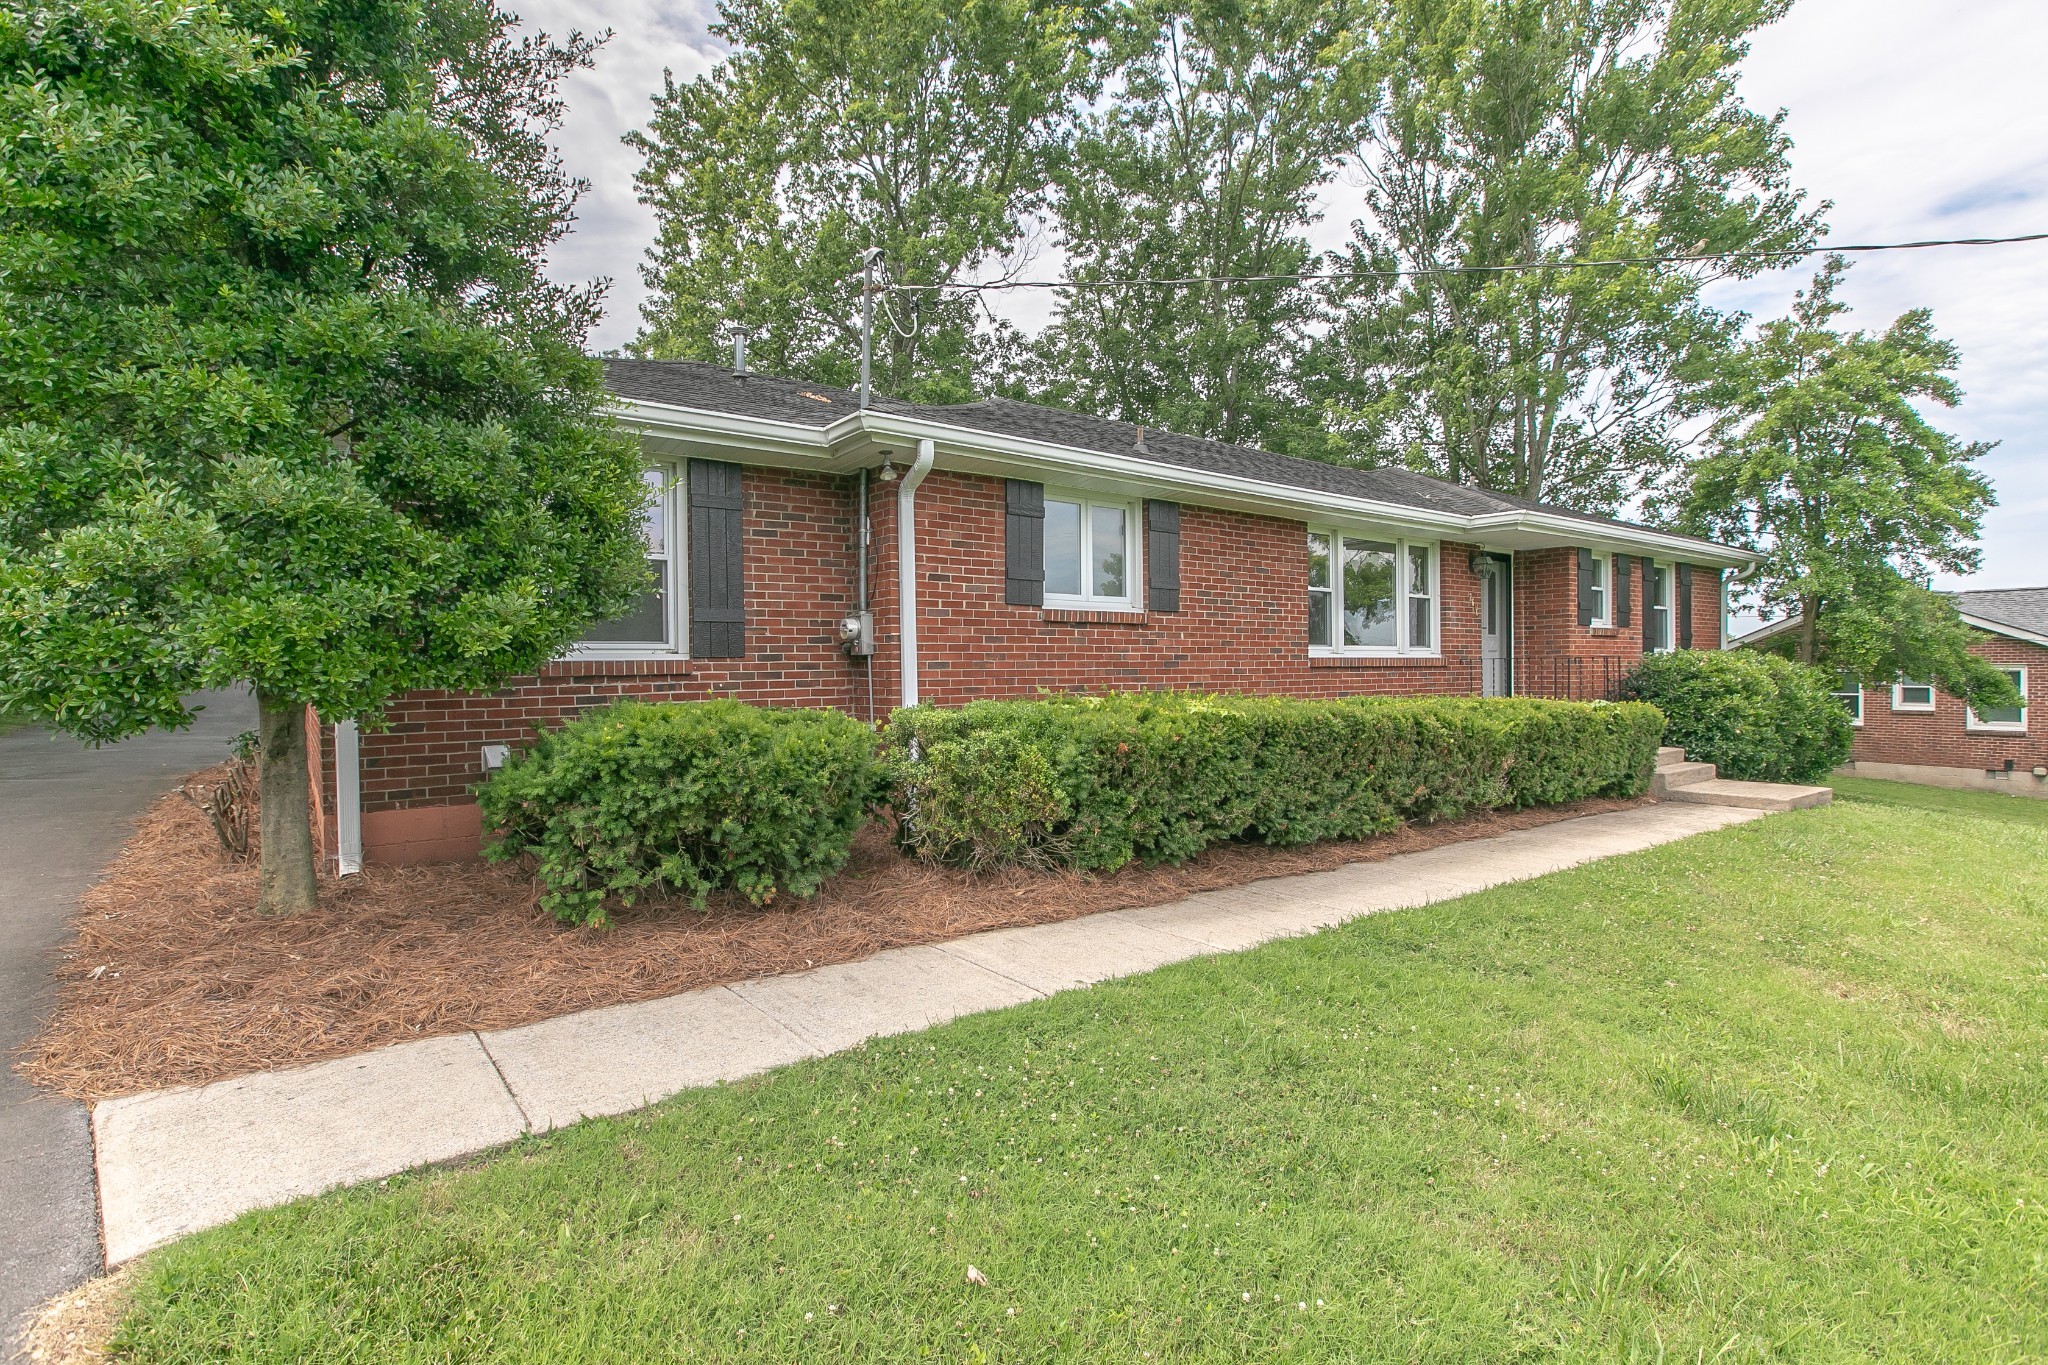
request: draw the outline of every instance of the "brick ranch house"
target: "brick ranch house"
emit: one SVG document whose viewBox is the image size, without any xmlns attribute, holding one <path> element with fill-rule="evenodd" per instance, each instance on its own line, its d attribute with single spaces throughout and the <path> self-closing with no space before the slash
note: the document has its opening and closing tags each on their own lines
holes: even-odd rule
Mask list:
<svg viewBox="0 0 2048 1365">
<path fill-rule="evenodd" d="M 902 703 L 950 704 L 1047 690 L 1170 687 L 1295 694 L 1605 696 L 1645 650 L 1721 647 L 1724 571 L 1751 561 L 1743 550 L 1387 469 L 1352 469 L 1004 400 L 928 407 L 821 386 L 691 362 L 617 360 L 606 366 L 622 422 L 640 435 L 648 460 L 650 593 L 546 668 L 491 693 L 414 692 L 392 702 L 384 729 L 327 726 L 320 749 L 322 822 L 340 868 L 473 857 L 481 835 L 472 789 L 512 744 L 622 696 L 675 700 L 728 696 L 774 705 L 829 705 L 874 721 Z"/>
<path fill-rule="evenodd" d="M 1845 686 L 1839 695 L 1857 723 L 1851 761 L 1842 768 L 1845 773 L 1956 788 L 1969 788 L 2048 797 L 2048 737 L 2030 732 L 2028 700 L 2031 681 L 2048 678 L 2048 588 L 1963 591 L 1954 595 L 1964 621 L 1977 631 L 1979 639 L 1971 651 L 2007 671 L 2018 686 L 2023 705 L 1978 715 L 1963 701 L 1925 682 L 1908 680 L 1878 685 Z M 1780 623 L 1749 634 L 1737 643 L 1759 642 L 1788 627 Z"/>
</svg>

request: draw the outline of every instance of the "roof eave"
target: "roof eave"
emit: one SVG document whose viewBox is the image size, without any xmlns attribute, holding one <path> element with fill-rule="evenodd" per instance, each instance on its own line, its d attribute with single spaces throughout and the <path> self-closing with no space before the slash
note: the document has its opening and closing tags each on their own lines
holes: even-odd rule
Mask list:
<svg viewBox="0 0 2048 1365">
<path fill-rule="evenodd" d="M 1960 617 L 1966 624 L 1988 632 L 2034 644 L 2048 646 L 2048 635 L 1966 612 L 1959 612 Z"/>
<path fill-rule="evenodd" d="M 1593 544 L 1604 548 L 1669 555 L 1707 566 L 1741 567 L 1757 560 L 1751 552 L 1619 523 L 1595 522 L 1538 511 L 1520 510 L 1472 515 L 1293 487 L 1246 477 L 1013 436 L 875 409 L 851 412 L 822 427 L 621 397 L 615 410 L 621 423 L 647 437 L 690 444 L 745 445 L 789 463 L 824 469 L 848 469 L 872 462 L 878 449 L 899 442 L 932 439 L 945 468 L 996 475 L 1033 474 L 1045 482 L 1137 486 L 1199 495 L 1205 504 L 1301 520 L 1336 517 L 1461 538 L 1505 549 Z"/>
</svg>

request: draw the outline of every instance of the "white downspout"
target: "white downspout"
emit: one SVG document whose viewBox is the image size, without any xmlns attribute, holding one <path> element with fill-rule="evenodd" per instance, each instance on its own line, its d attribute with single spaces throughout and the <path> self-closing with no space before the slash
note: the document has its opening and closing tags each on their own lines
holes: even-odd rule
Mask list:
<svg viewBox="0 0 2048 1365">
<path fill-rule="evenodd" d="M 914 519 L 916 490 L 931 470 L 935 457 L 935 445 L 931 439 L 920 439 L 916 459 L 899 485 L 897 514 L 900 641 L 901 703 L 905 707 L 919 703 L 918 684 L 916 558 Z"/>
<path fill-rule="evenodd" d="M 341 720 L 335 724 L 335 804 L 337 839 L 337 874 L 344 876 L 360 873 L 363 867 L 360 793 L 361 777 L 358 726 L 353 720 Z"/>
</svg>

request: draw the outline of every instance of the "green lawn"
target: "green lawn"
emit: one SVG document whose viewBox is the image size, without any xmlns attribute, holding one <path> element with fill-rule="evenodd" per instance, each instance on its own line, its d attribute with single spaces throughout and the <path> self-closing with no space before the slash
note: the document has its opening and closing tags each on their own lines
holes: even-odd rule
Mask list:
<svg viewBox="0 0 2048 1365">
<path fill-rule="evenodd" d="M 2022 795 L 1958 790 L 1872 779 L 1836 776 L 1825 782 L 1835 790 L 1838 799 L 1878 804 L 1907 809 L 1983 817 L 2048 827 L 2048 801 Z M 2016 781 L 2032 782 L 2024 772 Z"/>
<path fill-rule="evenodd" d="M 1948 792 L 1935 812 L 1867 795 L 1865 782 L 1832 808 L 1776 817 L 1640 855 L 969 1020 L 518 1145 L 496 1159 L 265 1212 L 154 1255 L 121 1340 L 140 1360 L 577 1361 L 726 1360 L 2042 1360 L 2048 1340 L 2048 853 L 2032 803 Z"/>
</svg>

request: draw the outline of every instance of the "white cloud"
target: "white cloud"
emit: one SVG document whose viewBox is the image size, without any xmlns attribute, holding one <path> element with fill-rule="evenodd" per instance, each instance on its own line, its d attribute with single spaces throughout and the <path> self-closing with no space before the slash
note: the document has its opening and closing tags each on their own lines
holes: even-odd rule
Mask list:
<svg viewBox="0 0 2048 1365">
<path fill-rule="evenodd" d="M 569 111 L 557 142 L 569 171 L 592 182 L 578 209 L 578 223 L 551 255 L 551 274 L 567 283 L 609 278 L 606 317 L 590 341 L 598 350 L 621 346 L 637 331 L 639 306 L 644 294 L 639 269 L 656 232 L 652 213 L 636 201 L 633 180 L 641 158 L 620 139 L 647 124 L 666 68 L 682 83 L 710 69 L 723 49 L 708 29 L 717 20 L 711 0 L 530 0 L 516 8 L 526 26 L 560 36 L 573 28 L 591 35 L 611 30 L 614 36 L 596 54 L 594 70 L 576 73 L 564 86 Z"/>
<path fill-rule="evenodd" d="M 1757 36 L 1741 88 L 1754 108 L 1787 111 L 1795 180 L 1817 200 L 1831 200 L 1831 240 L 1844 243 L 2048 231 L 2048 102 L 2039 98 L 2038 55 L 2048 48 L 2048 7 L 2037 0 L 1980 0 L 1966 7 L 1938 0 L 1805 0 L 1787 19 Z M 1937 328 L 1962 348 L 1965 404 L 1938 419 L 1964 437 L 2001 443 L 1985 462 L 2002 499 L 1987 525 L 1981 587 L 2048 583 L 2048 393 L 2048 242 L 2041 245 L 1900 253 L 1861 259 L 1842 290 L 1855 325 L 1877 328 L 1910 307 L 1932 307 Z M 556 250 L 553 269 L 562 280 L 611 278 L 610 312 L 593 343 L 620 346 L 634 334 L 642 291 L 637 270 L 654 233 L 651 215 L 633 199 L 632 176 L 639 159 L 618 139 L 645 123 L 665 66 L 685 80 L 709 68 L 718 54 L 711 0 L 533 0 L 521 12 L 548 31 L 615 29 L 595 72 L 578 75 L 567 91 L 572 109 L 560 143 L 572 169 L 594 182 L 576 231 Z M 1802 267 L 1720 290 L 1716 301 L 1764 316 L 1780 314 L 1811 269 Z M 1048 301 L 1035 298 L 1013 309 L 1027 328 L 1043 323 Z M 1333 245 L 1342 240 L 1345 214 L 1339 209 L 1316 235 Z M 1034 264 L 1033 275 L 1058 268 L 1054 252 Z"/>
</svg>

